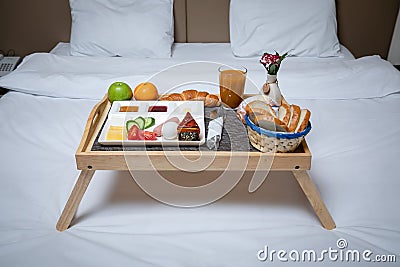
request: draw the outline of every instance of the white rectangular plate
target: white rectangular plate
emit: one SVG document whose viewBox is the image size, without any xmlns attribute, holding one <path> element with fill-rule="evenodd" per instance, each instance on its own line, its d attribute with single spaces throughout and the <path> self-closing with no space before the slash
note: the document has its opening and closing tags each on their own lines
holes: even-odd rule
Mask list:
<svg viewBox="0 0 400 267">
<path fill-rule="evenodd" d="M 103 145 L 140 146 L 199 146 L 205 143 L 204 101 L 115 101 L 112 105 L 106 122 L 99 137 L 99 143 Z M 157 137 L 157 139 L 153 141 L 135 140 L 127 140 L 126 121 L 135 119 L 140 116 L 143 117 L 151 117 L 155 118 L 155 125 L 145 130 L 151 132 L 154 128 L 172 117 L 178 117 L 181 121 L 187 113 L 185 112 L 190 112 L 190 113 L 196 121 L 200 129 L 200 141 L 181 141 L 177 139 L 165 139 L 162 137 Z M 107 140 L 106 137 L 110 126 L 123 126 L 124 130 L 123 135 L 123 140 Z M 150 106 L 167 106 L 167 112 L 149 112 L 148 110 Z M 138 112 L 119 112 L 121 106 L 138 106 Z"/>
</svg>

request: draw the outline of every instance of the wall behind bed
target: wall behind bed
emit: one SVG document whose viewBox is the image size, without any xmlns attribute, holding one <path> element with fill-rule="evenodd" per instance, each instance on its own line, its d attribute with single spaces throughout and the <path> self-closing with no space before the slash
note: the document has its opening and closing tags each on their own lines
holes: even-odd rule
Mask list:
<svg viewBox="0 0 400 267">
<path fill-rule="evenodd" d="M 69 42 L 71 20 L 68 0 L 14 0 L 12 1 L 0 1 L 0 9 L 3 13 L 0 17 L 0 49 L 4 51 L 14 49 L 18 55 L 25 55 L 33 52 L 48 51 L 59 41 Z M 337 0 L 338 33 L 340 41 L 358 57 L 365 55 L 378 54 L 387 59 L 387 57 L 395 23 L 400 4 L 400 0 L 386 0 L 382 1 L 370 0 Z M 175 0 L 175 38 L 177 42 L 229 42 L 229 0 Z"/>
</svg>

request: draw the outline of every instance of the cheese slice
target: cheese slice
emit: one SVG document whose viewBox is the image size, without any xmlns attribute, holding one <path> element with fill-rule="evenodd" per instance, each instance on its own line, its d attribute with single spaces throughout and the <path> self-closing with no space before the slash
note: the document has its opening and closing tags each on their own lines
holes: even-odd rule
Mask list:
<svg viewBox="0 0 400 267">
<path fill-rule="evenodd" d="M 116 140 L 120 141 L 123 140 L 123 135 L 124 127 L 122 126 L 110 126 L 109 130 L 108 131 L 106 136 L 106 140 Z"/>
</svg>

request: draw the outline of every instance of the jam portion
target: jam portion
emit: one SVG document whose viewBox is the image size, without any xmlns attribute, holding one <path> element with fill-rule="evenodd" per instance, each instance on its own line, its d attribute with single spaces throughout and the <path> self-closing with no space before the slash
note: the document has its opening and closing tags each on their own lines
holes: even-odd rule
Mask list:
<svg viewBox="0 0 400 267">
<path fill-rule="evenodd" d="M 138 112 L 139 107 L 137 106 L 121 106 L 119 110 L 119 112 Z"/>
<path fill-rule="evenodd" d="M 168 108 L 167 106 L 151 106 L 148 108 L 148 112 L 167 112 Z"/>
</svg>

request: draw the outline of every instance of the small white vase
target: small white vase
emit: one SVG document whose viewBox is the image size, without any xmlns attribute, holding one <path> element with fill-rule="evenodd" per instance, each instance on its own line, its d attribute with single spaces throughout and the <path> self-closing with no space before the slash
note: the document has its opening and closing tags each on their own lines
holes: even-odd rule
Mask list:
<svg viewBox="0 0 400 267">
<path fill-rule="evenodd" d="M 280 89 L 277 83 L 270 83 L 269 86 L 269 92 L 268 96 L 275 102 L 276 106 L 280 106 L 282 102 L 282 97 Z"/>
<path fill-rule="evenodd" d="M 267 74 L 267 78 L 266 83 L 276 83 L 277 81 L 277 75 L 275 75 Z"/>
<path fill-rule="evenodd" d="M 266 83 L 264 86 L 265 89 L 263 90 L 267 89 L 268 91 L 267 95 L 269 96 L 276 106 L 280 106 L 282 102 L 282 95 L 279 87 L 277 81 L 277 75 L 273 75 L 267 74 L 267 78 Z"/>
</svg>

